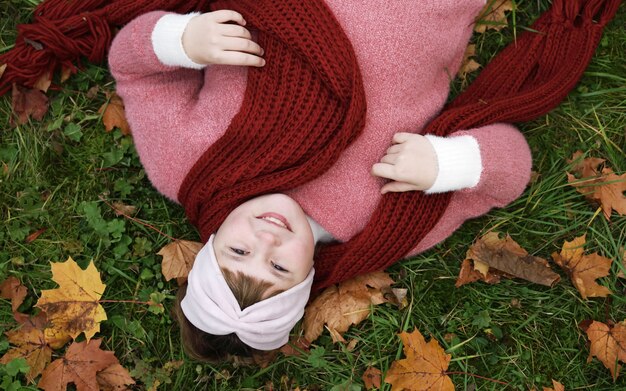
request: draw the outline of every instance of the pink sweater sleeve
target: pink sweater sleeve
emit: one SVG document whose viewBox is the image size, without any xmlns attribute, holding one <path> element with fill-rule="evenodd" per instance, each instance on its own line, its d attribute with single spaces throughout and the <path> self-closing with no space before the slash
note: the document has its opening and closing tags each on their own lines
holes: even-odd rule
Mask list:
<svg viewBox="0 0 626 391">
<path fill-rule="evenodd" d="M 479 146 L 482 164 L 482 170 L 479 182 L 475 187 L 465 189 L 454 192 L 450 204 L 437 224 L 414 250 L 408 255 L 412 255 L 426 250 L 448 237 L 466 220 L 480 216 L 486 213 L 494 207 L 504 207 L 516 199 L 521 195 L 529 181 L 532 163 L 530 149 L 524 137 L 514 126 L 506 124 L 496 124 L 458 132 L 452 136 L 470 135 L 476 139 Z"/>
<path fill-rule="evenodd" d="M 129 23 L 115 37 L 109 53 L 109 67 L 116 81 L 117 92 L 123 99 L 127 118 L 131 128 L 134 142 L 147 175 L 155 188 L 170 199 L 177 201 L 177 194 L 184 177 L 202 153 L 223 134 L 230 120 L 238 110 L 244 92 L 247 70 L 243 67 L 212 66 L 206 69 L 193 69 L 163 64 L 156 55 L 153 43 L 153 32 L 157 23 L 166 13 L 157 11 L 142 15 Z"/>
</svg>

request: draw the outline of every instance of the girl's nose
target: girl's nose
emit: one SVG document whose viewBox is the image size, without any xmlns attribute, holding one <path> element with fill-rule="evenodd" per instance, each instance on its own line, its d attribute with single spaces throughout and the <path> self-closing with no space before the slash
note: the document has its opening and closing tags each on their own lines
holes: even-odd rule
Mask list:
<svg viewBox="0 0 626 391">
<path fill-rule="evenodd" d="M 271 232 L 263 230 L 259 230 L 261 231 L 257 231 L 257 237 L 265 243 L 269 245 L 275 246 L 279 246 L 281 243 L 279 236 Z"/>
</svg>

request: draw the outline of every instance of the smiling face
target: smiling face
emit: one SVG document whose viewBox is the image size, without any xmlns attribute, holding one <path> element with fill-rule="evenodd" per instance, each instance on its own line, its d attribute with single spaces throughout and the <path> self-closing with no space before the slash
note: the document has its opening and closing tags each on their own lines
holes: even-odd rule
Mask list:
<svg viewBox="0 0 626 391">
<path fill-rule="evenodd" d="M 252 199 L 242 204 L 231 212 L 216 232 L 213 243 L 216 257 L 219 265 L 233 272 L 240 271 L 249 276 L 270 282 L 274 286 L 267 291 L 286 290 L 302 282 L 307 276 L 313 265 L 314 242 L 313 235 L 305 214 L 296 201 L 283 194 L 269 194 Z"/>
</svg>

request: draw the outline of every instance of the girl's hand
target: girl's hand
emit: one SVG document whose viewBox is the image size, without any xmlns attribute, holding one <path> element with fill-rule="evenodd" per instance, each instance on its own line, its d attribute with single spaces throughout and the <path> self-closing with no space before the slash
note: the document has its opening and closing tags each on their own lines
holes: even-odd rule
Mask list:
<svg viewBox="0 0 626 391">
<path fill-rule="evenodd" d="M 388 150 L 379 163 L 374 164 L 371 171 L 373 175 L 392 180 L 381 188 L 381 193 L 392 192 L 399 192 L 421 190 L 428 190 L 434 183 L 438 174 L 438 170 L 437 155 L 430 141 L 424 136 L 417 134 L 400 132 L 395 134 L 393 138 L 393 144 Z"/>
<path fill-rule="evenodd" d="M 262 57 L 264 51 L 257 43 L 253 41 L 250 32 L 244 27 L 246 22 L 240 13 L 230 10 L 220 10 L 213 12 L 205 13 L 194 17 L 189 21 L 182 38 L 183 48 L 191 60 L 199 64 L 218 64 L 262 67 L 266 63 Z M 230 24 L 226 22 L 234 22 L 237 24 Z"/>
</svg>

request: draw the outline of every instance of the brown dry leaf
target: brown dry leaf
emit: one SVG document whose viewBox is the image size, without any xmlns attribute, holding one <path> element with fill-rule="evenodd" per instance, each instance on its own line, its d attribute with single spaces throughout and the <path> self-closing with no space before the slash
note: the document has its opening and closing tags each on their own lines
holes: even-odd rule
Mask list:
<svg viewBox="0 0 626 391">
<path fill-rule="evenodd" d="M 378 369 L 374 367 L 368 367 L 364 373 L 362 377 L 365 387 L 368 391 L 374 388 L 380 388 L 382 372 Z"/>
<path fill-rule="evenodd" d="M 44 93 L 37 89 L 29 89 L 13 84 L 12 95 L 12 107 L 17 119 L 17 124 L 23 124 L 27 123 L 30 117 L 36 120 L 41 120 L 48 111 L 48 99 Z"/>
<path fill-rule="evenodd" d="M 394 282 L 386 272 L 374 272 L 359 276 L 330 287 L 325 290 L 306 307 L 303 325 L 304 337 L 309 341 L 315 341 L 322 332 L 325 324 L 340 334 L 348 330 L 351 325 L 356 325 L 369 316 L 371 306 L 385 302 L 381 289 L 389 286 Z"/>
<path fill-rule="evenodd" d="M 404 288 L 400 288 L 382 287 L 381 291 L 386 302 L 392 303 L 398 307 L 398 309 L 404 309 L 408 304 L 408 298 L 407 300 L 408 289 Z"/>
<path fill-rule="evenodd" d="M 128 390 L 130 385 L 135 383 L 127 370 L 117 362 L 101 371 L 97 372 L 96 379 L 101 391 L 109 391 Z"/>
<path fill-rule="evenodd" d="M 162 273 L 167 282 L 173 278 L 182 279 L 186 279 L 193 265 L 196 256 L 203 246 L 202 243 L 183 240 L 175 240 L 162 248 L 157 254 L 163 256 L 162 265 Z"/>
<path fill-rule="evenodd" d="M 63 65 L 61 69 L 61 71 L 60 82 L 63 83 L 68 80 L 70 76 L 74 73 L 75 73 L 76 69 L 75 67 L 68 67 L 64 65 Z"/>
<path fill-rule="evenodd" d="M 458 77 L 463 80 L 466 80 L 468 74 L 477 70 L 481 67 L 481 64 L 476 61 L 471 57 L 475 57 L 475 44 L 469 44 L 466 48 L 464 55 L 462 64 L 457 74 Z"/>
<path fill-rule="evenodd" d="M 2 78 L 2 76 L 5 71 L 7 67 L 7 66 L 6 62 L 5 64 L 0 65 L 0 78 Z"/>
<path fill-rule="evenodd" d="M 49 71 L 47 71 L 42 74 L 34 84 L 32 88 L 37 89 L 44 93 L 48 90 L 52 82 L 52 73 Z"/>
<path fill-rule="evenodd" d="M 0 360 L 0 364 L 6 364 L 16 358 L 24 358 L 30 368 L 26 376 L 29 382 L 32 382 L 43 370 L 51 360 L 52 349 L 49 347 L 44 334 L 42 324 L 36 320 L 25 322 L 19 329 L 7 332 L 6 333 L 9 343 L 15 346 L 8 351 Z"/>
<path fill-rule="evenodd" d="M 504 238 L 500 238 L 499 233 L 494 231 L 488 233 L 476 241 L 470 248 L 467 253 L 466 257 L 475 261 L 481 262 L 492 268 L 505 273 L 528 281 L 546 286 L 552 286 L 557 283 L 560 279 L 559 275 L 552 270 L 546 260 L 541 258 L 529 255 L 527 251 L 522 248 L 507 234 Z"/>
<path fill-rule="evenodd" d="M 403 332 L 399 334 L 404 346 L 403 349 L 406 358 L 401 360 L 394 361 L 386 375 L 385 380 L 386 383 L 392 384 L 392 391 L 401 390 L 416 390 L 443 391 L 454 390 L 454 386 L 451 380 L 446 373 L 449 363 L 451 359 L 451 355 L 447 354 L 433 337 L 427 344 L 420 331 L 416 329 L 411 333 Z"/>
<path fill-rule="evenodd" d="M 102 120 L 105 126 L 105 130 L 108 132 L 112 130 L 116 127 L 120 129 L 125 136 L 131 134 L 130 127 L 126 119 L 124 105 L 121 97 L 114 92 L 109 97 L 109 101 L 101 106 L 98 112 L 102 114 Z"/>
<path fill-rule="evenodd" d="M 69 336 L 74 339 L 84 331 L 87 342 L 99 330 L 101 322 L 107 319 L 105 312 L 99 301 L 106 286 L 102 283 L 98 272 L 92 261 L 86 270 L 82 270 L 74 260 L 70 257 L 65 263 L 51 263 L 52 279 L 59 284 L 59 288 L 50 290 L 44 290 L 36 306 L 45 311 L 51 326 L 45 330 L 47 340 L 58 339 L 64 339 Z"/>
<path fill-rule="evenodd" d="M 54 361 L 45 369 L 37 386 L 47 391 L 61 391 L 66 389 L 69 383 L 73 383 L 78 391 L 98 391 L 99 388 L 96 376 L 97 372 L 101 371 L 115 364 L 119 363 L 113 352 L 101 350 L 100 347 L 101 340 L 95 339 L 88 342 L 72 343 L 67 350 L 64 357 Z"/>
<path fill-rule="evenodd" d="M 565 387 L 560 383 L 557 381 L 553 379 L 552 378 L 553 387 L 555 388 L 543 387 L 543 391 L 565 391 Z"/>
<path fill-rule="evenodd" d="M 27 294 L 27 288 L 21 284 L 21 283 L 16 277 L 12 276 L 3 281 L 0 285 L 0 297 L 2 298 L 11 300 L 12 310 L 13 312 L 17 312 L 18 307 L 22 304 Z"/>
<path fill-rule="evenodd" d="M 124 203 L 117 201 L 112 204 L 116 216 L 133 216 L 136 212 L 137 209 L 136 206 L 124 204 Z"/>
<path fill-rule="evenodd" d="M 626 363 L 626 321 L 619 323 L 612 327 L 600 322 L 593 321 L 586 331 L 591 344 L 588 363 L 594 356 L 599 359 L 610 371 L 614 380 L 618 377 L 621 366 L 618 361 Z"/>
<path fill-rule="evenodd" d="M 501 278 L 508 277 L 504 274 L 494 269 L 488 271 L 487 275 L 483 275 L 480 271 L 476 269 L 471 259 L 465 259 L 462 263 L 458 278 L 455 284 L 455 287 L 459 288 L 460 286 L 478 281 L 483 281 L 489 284 L 495 284 L 500 282 Z"/>
<path fill-rule="evenodd" d="M 278 350 L 286 356 L 300 356 L 302 351 L 309 352 L 310 342 L 303 337 L 299 337 L 295 340 L 291 340 L 286 344 L 284 345 Z"/>
<path fill-rule="evenodd" d="M 506 13 L 513 10 L 513 4 L 511 0 L 489 0 L 479 15 L 476 20 L 476 24 L 474 28 L 474 32 L 483 33 L 489 29 L 493 29 L 497 31 L 501 30 L 503 28 L 508 26 L 508 21 Z"/>
<path fill-rule="evenodd" d="M 597 253 L 589 254 L 584 254 L 584 245 L 586 241 L 586 235 L 583 235 L 570 242 L 565 241 L 560 254 L 555 252 L 552 255 L 553 260 L 567 272 L 576 288 L 584 299 L 588 297 L 605 297 L 612 293 L 609 289 L 598 284 L 595 280 L 608 275 L 611 267 L 612 260 L 601 256 Z"/>
<path fill-rule="evenodd" d="M 567 163 L 577 162 L 573 167 L 574 174 L 567 173 L 568 183 L 574 187 L 589 200 L 600 205 L 603 211 L 604 216 L 609 220 L 613 210 L 620 215 L 626 215 L 626 197 L 623 192 L 626 192 L 626 173 L 619 175 L 615 174 L 611 168 L 605 166 L 599 171 L 599 166 L 605 162 L 605 159 L 595 158 L 586 158 L 580 162 L 580 157 L 584 154 L 578 150 Z"/>
<path fill-rule="evenodd" d="M 25 239 L 25 243 L 30 243 L 34 241 L 42 234 L 47 231 L 47 228 L 42 228 L 28 235 Z"/>
</svg>

